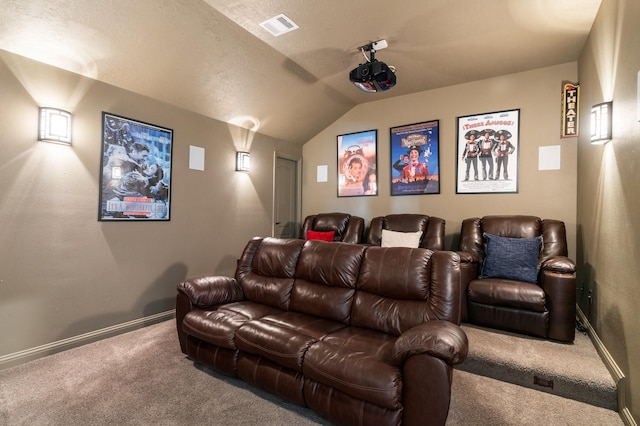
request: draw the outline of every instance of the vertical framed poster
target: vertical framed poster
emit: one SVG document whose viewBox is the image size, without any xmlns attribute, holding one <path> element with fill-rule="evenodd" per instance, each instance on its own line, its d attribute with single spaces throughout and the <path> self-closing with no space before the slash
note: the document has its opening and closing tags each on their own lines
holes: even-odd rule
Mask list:
<svg viewBox="0 0 640 426">
<path fill-rule="evenodd" d="M 466 116 L 457 117 L 457 179 L 456 190 L 457 194 L 474 193 L 518 193 L 518 179 L 519 131 L 520 109 L 516 109 Z"/>
<path fill-rule="evenodd" d="M 102 116 L 103 129 L 99 199 L 99 221 L 170 221 L 171 170 L 173 130 L 104 112 Z"/>
<path fill-rule="evenodd" d="M 391 195 L 440 194 L 439 175 L 439 120 L 430 121 L 399 126 L 390 129 L 391 179 Z"/>
<path fill-rule="evenodd" d="M 338 197 L 369 196 L 374 196 L 378 195 L 377 173 L 377 130 L 364 131 L 340 135 L 337 136 L 337 143 L 338 189 Z"/>
</svg>

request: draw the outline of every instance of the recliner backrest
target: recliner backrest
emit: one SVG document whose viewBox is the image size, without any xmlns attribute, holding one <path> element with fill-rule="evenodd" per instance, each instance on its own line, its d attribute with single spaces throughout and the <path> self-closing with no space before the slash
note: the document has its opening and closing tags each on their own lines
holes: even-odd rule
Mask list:
<svg viewBox="0 0 640 426">
<path fill-rule="evenodd" d="M 307 216 L 303 222 L 299 238 L 306 239 L 308 230 L 322 232 L 334 231 L 334 241 L 337 241 L 358 244 L 362 242 L 362 237 L 364 229 L 364 219 L 346 213 L 335 212 L 331 213 L 323 213 Z"/>
<path fill-rule="evenodd" d="M 470 218 L 463 221 L 460 237 L 459 250 L 474 253 L 480 261 L 485 258 L 485 249 L 483 237 L 484 232 L 502 237 L 519 238 L 530 238 L 542 236 L 542 246 L 539 258 L 539 264 L 554 256 L 567 256 L 568 252 L 565 225 L 562 221 L 550 219 L 541 219 L 535 216 L 517 215 L 492 215 L 479 218 Z"/>
<path fill-rule="evenodd" d="M 382 229 L 399 232 L 415 232 L 419 231 L 423 232 L 419 247 L 434 250 L 444 250 L 445 226 L 445 220 L 437 217 L 420 214 L 391 214 L 389 215 L 372 218 L 369 228 L 367 229 L 364 241 L 367 244 L 380 246 L 382 241 Z"/>
</svg>

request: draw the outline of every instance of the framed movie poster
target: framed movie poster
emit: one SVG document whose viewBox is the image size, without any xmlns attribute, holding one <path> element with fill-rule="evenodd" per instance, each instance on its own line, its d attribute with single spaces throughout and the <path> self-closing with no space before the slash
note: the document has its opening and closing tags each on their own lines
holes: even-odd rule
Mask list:
<svg viewBox="0 0 640 426">
<path fill-rule="evenodd" d="M 103 112 L 102 117 L 103 130 L 98 221 L 169 221 L 170 215 L 171 169 L 173 130 Z"/>
<path fill-rule="evenodd" d="M 425 122 L 394 127 L 390 129 L 391 187 L 391 195 L 436 194 L 440 193 L 439 176 L 439 119 Z"/>
<path fill-rule="evenodd" d="M 338 172 L 338 197 L 365 196 L 374 196 L 378 195 L 377 175 L 377 130 L 369 130 L 354 133 L 339 135 L 337 137 L 337 150 L 338 156 L 337 160 Z"/>
<path fill-rule="evenodd" d="M 520 116 L 520 109 L 510 110 L 458 117 L 457 122 L 457 179 L 456 190 L 457 194 L 472 193 L 518 193 L 519 124 Z"/>
</svg>

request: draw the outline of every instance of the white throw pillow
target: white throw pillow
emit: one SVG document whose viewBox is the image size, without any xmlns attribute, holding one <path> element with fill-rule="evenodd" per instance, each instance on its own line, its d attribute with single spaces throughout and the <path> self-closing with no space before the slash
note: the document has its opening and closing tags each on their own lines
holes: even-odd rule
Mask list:
<svg viewBox="0 0 640 426">
<path fill-rule="evenodd" d="M 384 247 L 403 247 L 418 248 L 420 243 L 421 231 L 413 232 L 399 232 L 382 229 L 381 246 Z"/>
</svg>

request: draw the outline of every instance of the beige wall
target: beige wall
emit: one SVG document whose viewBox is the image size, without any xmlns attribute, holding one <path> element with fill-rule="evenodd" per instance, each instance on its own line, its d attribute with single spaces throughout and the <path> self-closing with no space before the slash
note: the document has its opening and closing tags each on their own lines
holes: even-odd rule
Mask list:
<svg viewBox="0 0 640 426">
<path fill-rule="evenodd" d="M 246 131 L 122 90 L 4 52 L 0 52 L 0 183 L 0 337 L 0 357 L 154 314 L 174 309 L 176 283 L 184 277 L 211 273 L 233 275 L 237 258 L 252 235 L 271 235 L 273 151 L 299 158 L 302 149 L 256 134 L 250 142 L 253 168 L 250 174 L 234 172 L 235 151 L 249 138 Z M 108 112 L 170 128 L 174 130 L 171 218 L 170 222 L 98 222 L 98 192 L 100 164 L 102 110 Z M 38 106 L 51 103 L 68 108 L 74 114 L 73 147 L 36 141 Z M 205 147 L 205 172 L 188 169 L 189 145 Z"/>
<path fill-rule="evenodd" d="M 640 321 L 640 310 L 637 303 L 640 299 L 640 214 L 640 163 L 640 126 L 637 94 L 638 74 L 640 70 L 640 41 L 637 25 L 640 20 L 640 2 L 633 0 L 604 0 L 579 61 L 579 75 L 582 92 L 582 133 L 578 146 L 578 259 L 579 263 L 578 280 L 585 285 L 585 292 L 579 295 L 579 305 L 626 377 L 626 391 L 623 397 L 633 417 L 640 420 L 640 340 L 638 332 Z M 613 139 L 606 145 L 590 145 L 589 140 L 589 111 L 592 104 L 613 100 Z"/>
<path fill-rule="evenodd" d="M 455 247 L 463 218 L 493 214 L 529 214 L 566 221 L 571 256 L 575 255 L 576 239 L 576 138 L 560 139 L 561 113 L 561 85 L 564 80 L 577 81 L 577 63 L 567 64 L 444 88 L 365 104 L 357 106 L 303 146 L 303 216 L 319 212 L 342 211 L 364 217 L 367 223 L 372 217 L 393 213 L 423 213 L 444 218 L 446 222 L 447 248 Z M 456 166 L 456 117 L 460 116 L 520 108 L 519 190 L 517 194 L 456 194 L 455 178 Z M 389 157 L 389 127 L 436 119 L 440 119 L 440 194 L 401 196 L 390 196 L 390 167 L 393 161 Z M 337 158 L 336 135 L 370 129 L 378 129 L 378 169 L 379 195 L 375 197 L 337 198 Z M 561 145 L 561 170 L 538 171 L 538 147 Z M 318 165 L 328 165 L 328 183 L 316 183 L 316 170 Z M 398 84 L 402 84 L 402 76 L 399 72 Z"/>
</svg>

